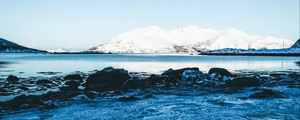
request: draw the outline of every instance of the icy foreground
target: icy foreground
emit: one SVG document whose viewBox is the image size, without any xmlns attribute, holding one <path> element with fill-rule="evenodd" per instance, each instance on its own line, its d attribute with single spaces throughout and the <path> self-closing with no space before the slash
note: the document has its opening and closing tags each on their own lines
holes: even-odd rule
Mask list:
<svg viewBox="0 0 300 120">
<path fill-rule="evenodd" d="M 160 74 L 135 73 L 131 73 L 123 69 L 117 69 L 110 67 L 88 74 L 80 72 L 72 73 L 65 76 L 55 76 L 47 78 L 20 78 L 11 75 L 6 78 L 0 80 L 1 86 L 0 118 L 7 119 L 152 119 L 246 119 L 299 119 L 299 107 L 300 103 L 299 98 L 300 79 L 299 72 L 287 71 L 273 72 L 267 73 L 263 72 L 253 73 L 249 72 L 233 73 L 223 68 L 211 68 L 208 73 L 203 73 L 197 68 L 169 69 Z"/>
<path fill-rule="evenodd" d="M 268 49 L 277 49 L 285 47 L 287 48 L 291 47 L 294 42 L 287 39 L 277 38 L 269 36 L 264 37 L 260 36 L 256 36 L 250 35 L 244 32 L 234 29 L 217 30 L 209 29 L 204 29 L 196 26 L 180 27 L 173 30 L 164 30 L 157 26 L 149 26 L 142 28 L 138 28 L 120 35 L 109 42 L 89 49 L 89 51 L 93 51 L 109 53 L 109 52 L 114 53 L 164 53 L 187 52 L 191 52 L 207 50 L 212 50 L 225 48 L 248 49 L 248 48 L 259 49 L 265 48 Z"/>
</svg>

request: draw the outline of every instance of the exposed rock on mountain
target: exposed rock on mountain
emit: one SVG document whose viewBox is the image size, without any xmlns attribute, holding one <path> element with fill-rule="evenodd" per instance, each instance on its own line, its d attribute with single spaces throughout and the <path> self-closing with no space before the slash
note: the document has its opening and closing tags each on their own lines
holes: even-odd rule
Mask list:
<svg viewBox="0 0 300 120">
<path fill-rule="evenodd" d="M 300 37 L 294 44 L 291 48 L 300 48 Z"/>
</svg>

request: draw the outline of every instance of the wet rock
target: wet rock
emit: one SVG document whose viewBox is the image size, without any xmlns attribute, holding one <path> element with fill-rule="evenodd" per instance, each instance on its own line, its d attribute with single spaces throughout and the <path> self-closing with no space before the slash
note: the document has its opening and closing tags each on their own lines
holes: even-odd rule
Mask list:
<svg viewBox="0 0 300 120">
<path fill-rule="evenodd" d="M 297 85 L 289 85 L 288 88 L 300 88 L 300 84 L 295 84 Z"/>
<path fill-rule="evenodd" d="M 271 73 L 270 76 L 277 77 L 287 76 L 287 74 L 285 73 Z"/>
<path fill-rule="evenodd" d="M 46 72 L 37 72 L 37 74 L 50 75 L 55 75 L 60 73 L 62 72 L 53 72 L 50 71 Z"/>
<path fill-rule="evenodd" d="M 28 90 L 29 90 L 29 88 L 25 86 L 19 86 L 18 88 L 25 91 Z"/>
<path fill-rule="evenodd" d="M 68 100 L 73 97 L 77 96 L 81 93 L 77 90 L 65 90 L 65 91 L 49 92 L 46 94 L 40 95 L 39 98 L 40 99 L 43 101 L 64 101 Z"/>
<path fill-rule="evenodd" d="M 81 80 L 82 78 L 82 76 L 78 74 L 71 74 L 66 76 L 62 79 L 67 80 Z"/>
<path fill-rule="evenodd" d="M 125 82 L 131 78 L 126 70 L 122 69 L 115 69 L 111 67 L 109 67 L 95 73 L 89 76 L 88 77 L 86 81 L 87 82 L 83 84 L 83 86 L 90 90 L 99 90 L 97 91 L 105 90 L 120 89 Z"/>
<path fill-rule="evenodd" d="M 91 99 L 95 99 L 97 95 L 98 94 L 94 91 L 88 91 L 84 93 L 87 97 Z"/>
<path fill-rule="evenodd" d="M 78 90 L 78 86 L 63 86 L 58 88 L 60 89 L 58 90 L 65 91 L 77 91 Z"/>
<path fill-rule="evenodd" d="M 170 69 L 167 70 L 162 73 L 161 75 L 172 76 L 172 75 L 176 75 L 175 71 L 174 70 L 170 68 Z"/>
<path fill-rule="evenodd" d="M 43 102 L 37 97 L 39 96 L 33 95 L 22 95 L 18 96 L 11 100 L 6 102 L 2 102 L 0 103 L 1 107 L 0 108 L 4 109 L 17 110 L 23 108 L 23 109 L 37 107 L 43 104 Z"/>
<path fill-rule="evenodd" d="M 77 87 L 80 86 L 80 82 L 71 80 L 68 81 L 67 82 L 66 80 L 65 85 Z"/>
<path fill-rule="evenodd" d="M 54 109 L 60 107 L 54 104 L 45 104 L 43 108 L 47 110 L 49 110 Z"/>
<path fill-rule="evenodd" d="M 159 75 L 155 75 L 154 74 L 150 75 L 150 77 L 146 79 L 146 86 L 149 86 L 158 84 L 162 84 L 165 80 L 166 79 L 168 79 L 168 77 Z"/>
<path fill-rule="evenodd" d="M 196 81 L 201 79 L 201 77 L 203 74 L 201 71 L 197 70 L 185 70 L 182 74 L 181 80 L 186 81 Z"/>
<path fill-rule="evenodd" d="M 52 84 L 52 81 L 44 79 L 36 81 L 36 84 L 41 85 L 47 85 Z"/>
<path fill-rule="evenodd" d="M 144 83 L 142 81 L 132 80 L 127 80 L 122 86 L 123 89 L 134 89 L 144 87 Z"/>
<path fill-rule="evenodd" d="M 283 93 L 269 89 L 258 89 L 255 93 L 250 95 L 249 98 L 284 98 L 284 97 Z"/>
<path fill-rule="evenodd" d="M 13 75 L 9 75 L 6 80 L 10 83 L 14 83 L 19 82 L 20 79 L 17 77 Z"/>
<path fill-rule="evenodd" d="M 119 98 L 118 97 L 118 101 L 124 101 L 122 102 L 131 101 L 142 100 L 142 99 L 132 96 L 124 96 Z"/>
<path fill-rule="evenodd" d="M 226 76 L 233 77 L 233 75 L 227 70 L 223 68 L 211 68 L 208 73 L 209 74 L 214 74 L 212 73 L 218 74 L 222 76 Z"/>
<path fill-rule="evenodd" d="M 244 87 L 255 86 L 259 86 L 260 84 L 260 80 L 256 78 L 258 77 L 238 77 L 236 78 L 232 79 L 234 80 L 229 80 L 225 81 L 225 84 L 229 87 Z"/>
<path fill-rule="evenodd" d="M 39 95 L 22 95 L 18 96 L 11 100 L 3 102 L 0 102 L 0 110 L 6 111 L 13 110 L 11 111 L 16 111 L 26 109 L 36 108 L 43 109 L 51 109 L 57 107 L 52 103 L 55 102 L 59 102 L 68 100 L 73 97 L 77 96 L 81 93 L 78 91 L 73 90 L 69 91 L 65 91 L 49 92 L 45 94 Z"/>
</svg>

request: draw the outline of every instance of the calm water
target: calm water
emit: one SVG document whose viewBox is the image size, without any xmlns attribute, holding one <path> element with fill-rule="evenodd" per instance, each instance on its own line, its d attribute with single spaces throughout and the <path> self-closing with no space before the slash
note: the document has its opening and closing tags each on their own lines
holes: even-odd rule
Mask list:
<svg viewBox="0 0 300 120">
<path fill-rule="evenodd" d="M 124 68 L 132 72 L 141 72 L 158 73 L 171 68 L 195 67 L 199 67 L 203 71 L 208 71 L 212 67 L 223 67 L 228 69 L 232 71 L 238 70 L 273 71 L 280 71 L 293 70 L 299 71 L 299 66 L 294 62 L 300 61 L 300 57 L 289 57 L 267 56 L 200 56 L 182 55 L 178 54 L 174 55 L 152 54 L 68 54 L 70 55 L 62 54 L 0 54 L 0 75 L 14 74 L 21 75 L 34 75 L 38 72 L 44 72 L 49 71 L 66 73 L 70 72 L 79 71 L 86 72 L 94 70 L 98 70 L 110 66 L 120 68 Z"/>
<path fill-rule="evenodd" d="M 154 94 L 153 98 L 130 102 L 119 102 L 115 100 L 121 96 L 103 97 L 98 97 L 92 100 L 86 99 L 81 95 L 74 98 L 67 102 L 67 106 L 57 108 L 50 110 L 40 110 L 36 109 L 6 116 L 3 116 L 3 119 L 15 120 L 16 119 L 47 119 L 54 120 L 61 119 L 66 120 L 75 119 L 127 119 L 131 120 L 140 119 L 154 120 L 163 119 L 235 119 L 243 120 L 256 119 L 285 119 L 298 120 L 300 116 L 299 113 L 300 108 L 299 88 L 288 88 L 284 86 L 279 86 L 272 89 L 282 92 L 289 97 L 281 99 L 240 99 L 240 97 L 245 97 L 252 93 L 251 88 L 247 88 L 242 93 L 228 94 L 208 94 L 204 91 L 172 91 Z M 299 71 L 299 66 L 295 63 L 300 61 L 300 57 L 249 56 L 200 56 L 178 55 L 139 54 L 109 54 L 105 55 L 97 54 L 70 55 L 36 54 L 0 54 L 0 74 L 3 78 L 9 74 L 15 74 L 19 76 L 27 76 L 38 75 L 37 72 L 41 72 L 50 71 L 66 73 L 76 71 L 81 71 L 86 72 L 110 66 L 127 69 L 132 72 L 140 72 L 159 73 L 170 68 L 197 67 L 206 72 L 212 67 L 224 67 L 234 72 L 235 70 L 258 71 Z M 123 94 L 135 95 L 135 92 L 129 92 Z"/>
</svg>

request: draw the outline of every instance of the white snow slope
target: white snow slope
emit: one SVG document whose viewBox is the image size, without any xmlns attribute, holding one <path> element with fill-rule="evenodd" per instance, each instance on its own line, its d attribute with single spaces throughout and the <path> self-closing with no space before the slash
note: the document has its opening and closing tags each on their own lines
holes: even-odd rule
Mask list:
<svg viewBox="0 0 300 120">
<path fill-rule="evenodd" d="M 209 29 L 205 29 L 195 26 L 179 27 L 173 30 L 165 30 L 157 26 L 146 26 L 148 27 L 138 28 L 120 35 L 114 38 L 107 43 L 89 49 L 89 51 L 94 51 L 108 53 L 108 52 L 115 53 L 164 53 L 187 52 L 195 52 L 195 50 L 212 50 L 225 48 L 229 48 L 246 49 L 250 48 L 259 49 L 265 48 L 270 49 L 277 49 L 285 47 L 286 48 L 291 47 L 294 42 L 287 39 L 277 38 L 269 36 L 264 37 L 260 36 L 256 36 L 250 35 L 244 32 L 234 29 L 217 30 Z"/>
</svg>

